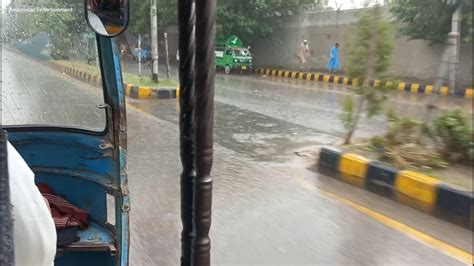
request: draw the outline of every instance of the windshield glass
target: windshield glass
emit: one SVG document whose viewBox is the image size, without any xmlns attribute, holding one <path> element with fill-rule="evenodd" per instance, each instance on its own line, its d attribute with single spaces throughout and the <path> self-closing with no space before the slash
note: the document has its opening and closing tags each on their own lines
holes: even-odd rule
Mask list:
<svg viewBox="0 0 474 266">
<path fill-rule="evenodd" d="M 100 72 L 98 66 L 95 35 L 89 29 L 84 18 L 84 8 L 83 3 L 64 0 L 44 1 L 2 1 L 2 37 L 2 125 L 38 125 L 82 128 L 97 131 L 103 130 L 106 123 L 105 111 L 96 107 L 103 102 L 103 95 L 100 86 Z"/>
<path fill-rule="evenodd" d="M 233 49 L 234 55 L 239 56 L 250 56 L 250 51 L 248 49 L 244 48 L 235 48 Z"/>
</svg>

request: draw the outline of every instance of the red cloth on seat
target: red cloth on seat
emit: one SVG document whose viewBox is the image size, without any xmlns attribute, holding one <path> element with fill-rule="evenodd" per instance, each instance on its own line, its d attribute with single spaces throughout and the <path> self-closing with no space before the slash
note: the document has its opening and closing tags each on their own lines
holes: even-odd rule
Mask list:
<svg viewBox="0 0 474 266">
<path fill-rule="evenodd" d="M 44 184 L 39 184 L 38 187 L 41 193 L 48 201 L 50 205 L 53 219 L 57 229 L 65 229 L 71 227 L 78 227 L 83 230 L 87 228 L 89 223 L 88 218 L 88 213 L 85 211 L 73 205 L 63 198 L 54 194 L 54 192 L 51 188 Z"/>
</svg>

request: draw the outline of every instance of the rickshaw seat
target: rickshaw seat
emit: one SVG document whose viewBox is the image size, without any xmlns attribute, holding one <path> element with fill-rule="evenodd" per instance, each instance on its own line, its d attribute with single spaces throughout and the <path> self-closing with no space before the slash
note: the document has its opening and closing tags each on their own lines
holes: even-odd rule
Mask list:
<svg viewBox="0 0 474 266">
<path fill-rule="evenodd" d="M 79 241 L 68 245 L 67 247 L 58 248 L 58 252 L 65 251 L 109 251 L 113 253 L 116 251 L 114 244 L 114 239 L 111 232 L 105 228 L 95 223 L 91 223 L 86 230 L 79 231 L 77 235 L 80 239 Z"/>
</svg>

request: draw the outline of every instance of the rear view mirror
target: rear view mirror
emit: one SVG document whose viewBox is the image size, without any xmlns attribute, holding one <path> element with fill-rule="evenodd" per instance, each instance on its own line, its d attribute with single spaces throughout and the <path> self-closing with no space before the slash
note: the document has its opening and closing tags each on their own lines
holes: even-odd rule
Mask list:
<svg viewBox="0 0 474 266">
<path fill-rule="evenodd" d="M 85 6 L 86 18 L 88 22 L 90 28 L 98 34 L 103 36 L 110 37 L 114 37 L 119 35 L 124 32 L 128 25 L 129 19 L 129 0 L 85 0 Z"/>
</svg>

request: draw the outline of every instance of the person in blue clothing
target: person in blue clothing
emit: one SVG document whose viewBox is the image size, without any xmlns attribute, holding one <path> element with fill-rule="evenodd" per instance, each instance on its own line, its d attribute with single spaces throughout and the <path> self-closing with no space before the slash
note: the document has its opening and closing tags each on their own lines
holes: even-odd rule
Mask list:
<svg viewBox="0 0 474 266">
<path fill-rule="evenodd" d="M 334 47 L 331 49 L 330 54 L 330 58 L 328 64 L 329 73 L 330 72 L 334 72 L 338 70 L 339 70 L 340 66 L 339 57 L 339 45 L 337 42 Z"/>
</svg>

